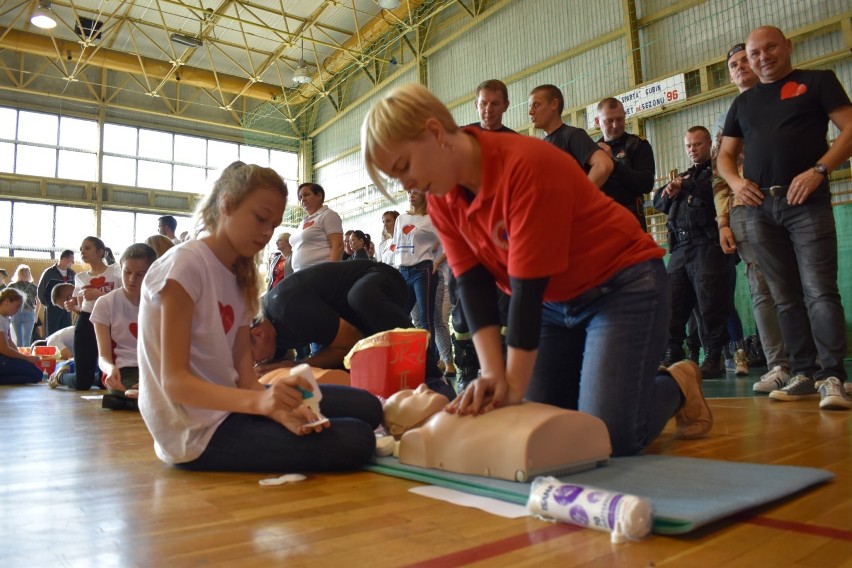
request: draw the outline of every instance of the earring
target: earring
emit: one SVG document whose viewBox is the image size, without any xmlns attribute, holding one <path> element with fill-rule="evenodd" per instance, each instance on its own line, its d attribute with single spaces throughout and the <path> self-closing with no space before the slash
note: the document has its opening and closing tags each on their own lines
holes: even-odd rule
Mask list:
<svg viewBox="0 0 852 568">
<path fill-rule="evenodd" d="M 446 150 L 450 152 L 453 152 L 454 149 L 453 146 L 444 142 L 442 142 L 441 145 L 442 150 Z"/>
</svg>

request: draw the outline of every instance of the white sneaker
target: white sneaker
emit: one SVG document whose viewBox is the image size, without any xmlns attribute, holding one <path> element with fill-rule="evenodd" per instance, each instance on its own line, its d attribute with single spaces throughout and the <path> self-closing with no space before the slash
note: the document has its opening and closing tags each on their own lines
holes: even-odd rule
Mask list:
<svg viewBox="0 0 852 568">
<path fill-rule="evenodd" d="M 842 384 L 838 378 L 834 377 L 830 377 L 824 380 L 818 381 L 815 385 L 820 393 L 821 399 L 819 407 L 822 409 L 845 410 L 852 408 L 852 404 Z"/>
<path fill-rule="evenodd" d="M 851 382 L 847 380 L 847 381 L 844 382 L 844 389 L 847 394 L 848 395 L 852 395 L 852 382 Z"/>
<path fill-rule="evenodd" d="M 760 377 L 759 381 L 754 383 L 753 388 L 753 392 L 768 393 L 781 389 L 789 383 L 790 377 L 789 372 L 781 366 L 776 366 Z"/>
</svg>

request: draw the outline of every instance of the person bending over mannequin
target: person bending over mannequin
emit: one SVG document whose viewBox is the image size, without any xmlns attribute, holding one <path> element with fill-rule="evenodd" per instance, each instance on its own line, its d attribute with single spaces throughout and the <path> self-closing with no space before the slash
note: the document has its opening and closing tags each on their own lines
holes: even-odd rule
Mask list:
<svg viewBox="0 0 852 568">
<path fill-rule="evenodd" d="M 252 356 L 260 374 L 275 368 L 305 363 L 315 367 L 331 369 L 343 367 L 343 359 L 359 340 L 377 333 L 398 328 L 411 328 L 412 324 L 406 308 L 407 288 L 402 276 L 392 266 L 365 260 L 352 260 L 342 263 L 325 263 L 299 271 L 286 278 L 262 299 L 262 316 L 251 328 Z M 427 384 L 453 398 L 452 389 L 441 376 L 437 366 L 434 351 L 427 350 L 426 369 Z M 285 358 L 295 346 L 316 342 L 322 347 L 311 356 L 297 361 Z"/>
</svg>

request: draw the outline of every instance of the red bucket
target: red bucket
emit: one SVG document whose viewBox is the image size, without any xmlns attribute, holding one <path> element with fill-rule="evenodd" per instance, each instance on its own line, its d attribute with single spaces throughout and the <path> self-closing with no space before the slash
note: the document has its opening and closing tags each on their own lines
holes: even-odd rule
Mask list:
<svg viewBox="0 0 852 568">
<path fill-rule="evenodd" d="M 344 364 L 350 371 L 351 383 L 353 387 L 365 389 L 375 395 L 385 398 L 401 390 L 415 388 L 424 382 L 426 354 L 429 335 L 425 329 L 395 329 L 373 335 L 358 342 L 344 360 Z"/>
</svg>

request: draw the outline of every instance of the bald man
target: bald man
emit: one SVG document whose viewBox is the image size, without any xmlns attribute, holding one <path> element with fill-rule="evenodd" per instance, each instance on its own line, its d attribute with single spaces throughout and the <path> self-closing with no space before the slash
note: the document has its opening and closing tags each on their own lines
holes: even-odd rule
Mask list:
<svg viewBox="0 0 852 568">
<path fill-rule="evenodd" d="M 820 397 L 820 409 L 848 410 L 852 405 L 842 386 L 847 377 L 843 361 L 846 350 L 845 320 L 837 285 L 837 239 L 828 180 L 829 174 L 852 155 L 852 103 L 833 71 L 793 69 L 791 61 L 792 43 L 779 28 L 765 26 L 753 30 L 746 41 L 746 56 L 760 83 L 738 95 L 727 114 L 718 160 L 719 172 L 742 204 L 755 208 L 747 223 L 747 231 L 754 236 L 756 254 L 775 302 L 782 335 L 790 355 L 792 377 L 787 385 L 769 394 L 772 400 L 789 401 Z M 830 148 L 827 142 L 827 127 L 830 120 L 841 132 Z M 737 157 L 744 148 L 746 158 L 742 175 L 737 168 Z"/>
</svg>

